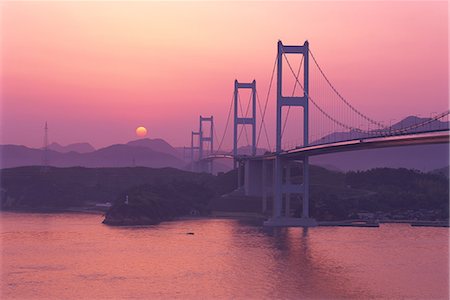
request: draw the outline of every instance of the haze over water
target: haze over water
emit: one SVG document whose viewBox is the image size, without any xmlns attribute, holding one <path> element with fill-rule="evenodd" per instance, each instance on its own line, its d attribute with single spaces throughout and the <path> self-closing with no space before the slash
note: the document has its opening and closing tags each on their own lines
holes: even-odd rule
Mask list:
<svg viewBox="0 0 450 300">
<path fill-rule="evenodd" d="M 287 298 L 291 299 L 308 298 L 335 298 L 448 299 L 448 228 L 416 228 L 401 224 L 392 224 L 374 228 L 321 227 L 306 230 L 295 228 L 265 230 L 246 221 L 219 219 L 186 220 L 163 223 L 157 226 L 115 228 L 101 224 L 103 216 L 88 214 L 34 214 L 1 212 L 2 247 L 2 280 L 1 295 L 3 299 L 32 299 L 175 298 L 189 299 L 196 298 Z"/>
</svg>

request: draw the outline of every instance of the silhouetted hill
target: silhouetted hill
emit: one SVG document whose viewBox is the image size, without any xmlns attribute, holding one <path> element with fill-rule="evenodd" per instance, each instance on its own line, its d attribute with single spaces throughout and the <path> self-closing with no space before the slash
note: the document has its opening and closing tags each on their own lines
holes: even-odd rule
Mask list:
<svg viewBox="0 0 450 300">
<path fill-rule="evenodd" d="M 346 173 L 346 185 L 354 189 L 372 191 L 364 196 L 357 198 L 357 202 L 352 204 L 352 199 L 345 200 L 341 197 L 337 196 L 334 200 L 336 205 L 341 205 L 347 202 L 347 206 L 356 206 L 361 212 L 362 210 L 373 212 L 378 211 L 391 212 L 398 212 L 410 210 L 435 210 L 434 215 L 430 216 L 431 218 L 442 219 L 448 219 L 449 213 L 449 191 L 448 178 L 442 175 L 436 174 L 424 173 L 414 170 L 410 170 L 402 168 L 397 169 L 381 168 L 377 168 L 371 170 L 359 172 L 350 172 Z"/>
<path fill-rule="evenodd" d="M 63 209 L 71 207 L 80 207 L 97 203 L 114 202 L 109 221 L 115 224 L 131 224 L 154 223 L 188 213 L 192 210 L 203 212 L 220 207 L 229 209 L 234 207 L 238 211 L 246 208 L 239 201 L 229 202 L 227 197 L 211 198 L 229 193 L 236 188 L 237 172 L 233 171 L 219 176 L 202 173 L 195 173 L 169 168 L 155 169 L 138 167 L 130 168 L 57 168 L 51 167 L 45 172 L 41 172 L 40 166 L 3 169 L 0 174 L 2 209 Z M 448 178 L 439 174 L 423 173 L 415 170 L 379 168 L 361 172 L 333 172 L 317 166 L 311 166 L 311 215 L 321 220 L 333 220 L 346 219 L 352 214 L 363 211 L 374 212 L 380 211 L 392 215 L 402 212 L 425 210 L 433 210 L 432 214 L 424 218 L 448 219 L 448 201 L 449 191 Z M 301 197 L 297 194 L 291 194 L 291 212 L 301 213 Z M 291 175 L 293 182 L 301 182 L 302 172 L 301 167 L 294 169 Z M 260 212 L 261 205 L 254 205 L 255 212 Z M 124 205 L 127 194 L 129 198 L 129 205 Z"/>
<path fill-rule="evenodd" d="M 180 169 L 184 167 L 184 162 L 177 158 L 169 154 L 156 151 L 146 147 L 117 144 L 103 148 L 91 153 L 85 155 L 86 166 L 93 167 L 116 167 L 139 166 L 143 166 L 157 168 L 167 167 L 180 168 Z"/>
<path fill-rule="evenodd" d="M 170 220 L 177 217 L 188 215 L 192 212 L 198 214 L 206 214 L 209 201 L 216 195 L 210 186 L 190 181 L 183 180 L 170 183 L 147 184 L 133 188 L 124 192 L 121 198 L 119 198 L 107 212 L 103 223 L 110 225 L 136 225 L 157 224 L 162 221 Z M 123 199 L 127 199 L 126 203 Z"/>
<path fill-rule="evenodd" d="M 154 139 L 144 138 L 146 139 L 141 139 L 128 142 L 127 145 L 145 147 L 157 152 L 166 153 L 176 157 L 181 158 L 179 151 L 173 147 L 163 139 Z"/>
<path fill-rule="evenodd" d="M 0 164 L 1 168 L 15 167 L 20 166 L 26 166 L 41 165 L 43 162 L 43 151 L 39 149 L 29 148 L 25 146 L 19 145 L 0 145 Z M 54 157 L 57 157 L 63 154 L 55 151 L 48 150 L 48 154 Z"/>
<path fill-rule="evenodd" d="M 450 171 L 450 167 L 448 166 L 441 168 L 430 171 L 429 173 L 434 174 L 438 174 L 443 175 L 448 178 L 450 177 L 449 175 Z"/>
<path fill-rule="evenodd" d="M 177 186 L 187 187 L 191 184 L 200 186 L 204 186 L 215 194 L 223 194 L 235 188 L 236 180 L 228 175 L 216 176 L 204 173 L 193 173 L 171 168 L 162 168 L 158 169 L 141 167 L 113 168 L 85 168 L 81 167 L 61 168 L 49 167 L 46 172 L 42 172 L 39 166 L 25 167 L 2 169 L 0 173 L 0 180 L 2 193 L 1 202 L 1 209 L 65 208 L 86 206 L 93 203 L 120 202 L 124 200 L 123 194 L 132 188 L 144 185 L 163 186 L 170 184 Z"/>
<path fill-rule="evenodd" d="M 76 143 L 70 144 L 66 146 L 63 146 L 55 142 L 48 145 L 48 149 L 62 153 L 65 153 L 73 151 L 79 153 L 86 153 L 95 151 L 94 147 L 88 143 Z"/>
<path fill-rule="evenodd" d="M 409 116 L 404 119 L 392 125 L 392 129 L 399 129 L 412 126 L 432 119 L 430 118 L 422 118 L 415 116 Z M 450 123 L 449 122 L 439 121 L 434 121 L 430 123 L 422 126 L 415 129 L 412 130 L 414 131 L 419 131 L 436 130 L 449 128 Z"/>
<path fill-rule="evenodd" d="M 180 159 L 169 154 L 155 151 L 145 147 L 137 147 L 119 144 L 103 148 L 87 153 L 80 153 L 74 152 L 62 153 L 50 150 L 47 153 L 48 161 L 50 166 L 63 167 L 79 166 L 86 167 L 119 167 L 142 166 L 157 168 L 165 167 L 184 168 L 185 163 Z M 44 155 L 44 151 L 39 149 L 34 149 L 23 146 L 11 145 L 0 145 L 1 161 L 1 168 L 9 168 L 23 166 L 42 165 Z"/>
</svg>

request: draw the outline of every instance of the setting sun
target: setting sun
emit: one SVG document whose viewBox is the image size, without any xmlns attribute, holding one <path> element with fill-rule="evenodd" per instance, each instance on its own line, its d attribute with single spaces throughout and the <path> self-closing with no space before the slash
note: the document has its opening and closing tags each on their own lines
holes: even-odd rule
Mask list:
<svg viewBox="0 0 450 300">
<path fill-rule="evenodd" d="M 145 127 L 141 126 L 137 128 L 136 129 L 135 131 L 137 136 L 142 137 L 143 137 L 147 135 L 147 129 Z"/>
</svg>

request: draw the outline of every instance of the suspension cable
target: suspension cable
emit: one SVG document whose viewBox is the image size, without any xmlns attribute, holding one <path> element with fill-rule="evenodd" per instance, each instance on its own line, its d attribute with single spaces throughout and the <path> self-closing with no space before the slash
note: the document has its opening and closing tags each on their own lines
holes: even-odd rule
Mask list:
<svg viewBox="0 0 450 300">
<path fill-rule="evenodd" d="M 260 139 L 261 131 L 263 124 L 264 124 L 265 131 L 268 144 L 269 148 L 271 148 L 268 136 L 267 131 L 265 127 L 265 123 L 264 122 L 267 109 L 268 101 L 269 99 L 272 86 L 275 72 L 277 63 L 277 58 L 276 56 L 272 70 L 271 78 L 269 84 L 269 86 L 265 102 L 264 109 L 262 113 L 262 121 L 259 128 L 258 133 L 257 141 L 256 145 L 258 145 Z M 257 91 L 257 95 L 258 97 L 258 93 Z M 271 149 L 268 150 L 271 151 Z"/>
<path fill-rule="evenodd" d="M 228 114 L 228 115 L 225 128 L 220 142 L 219 145 L 218 150 L 217 148 L 216 153 L 220 153 L 218 152 L 220 151 L 228 128 L 231 114 L 233 105 L 234 95 L 232 95 L 229 109 Z"/>
<path fill-rule="evenodd" d="M 260 129 L 258 130 L 261 130 L 262 125 L 264 128 L 266 139 L 267 144 L 270 151 L 271 146 L 270 143 L 266 126 L 264 119 L 262 117 L 261 122 Z M 260 115 L 263 115 L 263 113 L 259 97 L 258 93 L 256 91 L 256 96 L 257 98 Z M 259 140 L 260 134 L 258 134 L 258 140 L 257 138 L 256 148 L 257 148 Z"/>
<path fill-rule="evenodd" d="M 218 137 L 217 133 L 216 126 L 213 126 L 213 130 L 214 140 L 218 141 Z M 211 154 L 211 155 L 217 152 L 214 151 L 214 148 Z"/>
<path fill-rule="evenodd" d="M 334 92 L 350 109 L 363 118 L 369 122 L 376 125 L 381 128 L 385 127 L 384 125 L 377 121 L 367 116 L 358 110 L 348 101 L 341 95 L 330 81 L 318 63 L 316 59 L 311 50 L 308 50 L 315 64 L 327 83 Z"/>
<path fill-rule="evenodd" d="M 308 98 L 319 111 L 321 112 L 328 118 L 332 121 L 341 126 L 347 129 L 356 131 L 361 133 L 365 133 L 369 134 L 370 133 L 369 129 L 368 131 L 364 131 L 358 128 L 353 127 L 339 121 L 334 118 L 327 113 L 304 91 L 304 87 L 303 86 L 298 79 L 296 76 L 296 80 L 305 93 Z M 442 113 L 433 118 L 429 119 L 425 121 L 408 127 L 395 130 L 393 131 L 396 132 L 403 132 L 412 129 L 420 127 L 435 121 L 444 117 L 450 114 L 450 111 L 446 111 Z M 289 61 L 286 56 L 286 60 L 291 71 L 294 75 L 295 77 L 295 73 Z M 383 128 L 388 130 L 392 127 L 387 127 Z"/>
<path fill-rule="evenodd" d="M 329 119 L 339 125 L 345 128 L 353 130 L 362 131 L 358 128 L 356 128 L 343 123 L 338 120 L 334 118 L 326 112 L 308 95 L 304 89 L 303 85 L 301 84 L 292 67 L 289 61 L 286 56 L 285 56 L 288 66 L 295 78 L 298 83 L 304 92 L 307 97 L 319 111 L 323 114 Z"/>
</svg>

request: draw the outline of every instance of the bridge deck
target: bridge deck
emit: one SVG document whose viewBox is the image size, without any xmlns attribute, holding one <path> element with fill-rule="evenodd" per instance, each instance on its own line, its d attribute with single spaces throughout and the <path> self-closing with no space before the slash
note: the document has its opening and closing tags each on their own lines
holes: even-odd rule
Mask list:
<svg viewBox="0 0 450 300">
<path fill-rule="evenodd" d="M 306 156 L 313 156 L 333 153 L 381 148 L 407 146 L 415 145 L 434 144 L 449 143 L 450 138 L 449 134 L 449 130 L 441 130 L 443 131 L 438 131 L 386 137 L 378 137 L 364 138 L 344 141 L 318 145 L 313 145 L 305 147 L 300 147 L 279 153 L 281 157 L 289 159 L 302 158 Z M 276 155 L 274 152 L 266 155 L 252 157 L 248 156 L 240 159 L 268 160 L 275 159 Z"/>
<path fill-rule="evenodd" d="M 341 152 L 374 149 L 381 148 L 407 146 L 415 145 L 434 144 L 449 143 L 450 137 L 448 129 L 435 131 L 393 136 L 383 136 L 355 139 L 317 145 L 312 145 L 305 147 L 297 147 L 297 148 L 281 152 L 279 156 L 289 159 L 300 159 L 306 156 L 313 156 Z M 235 158 L 238 160 L 271 160 L 276 158 L 276 152 L 263 155 L 256 156 L 240 155 Z M 203 159 L 206 160 L 211 160 L 224 158 L 233 159 L 234 157 L 229 154 L 214 154 Z"/>
</svg>

